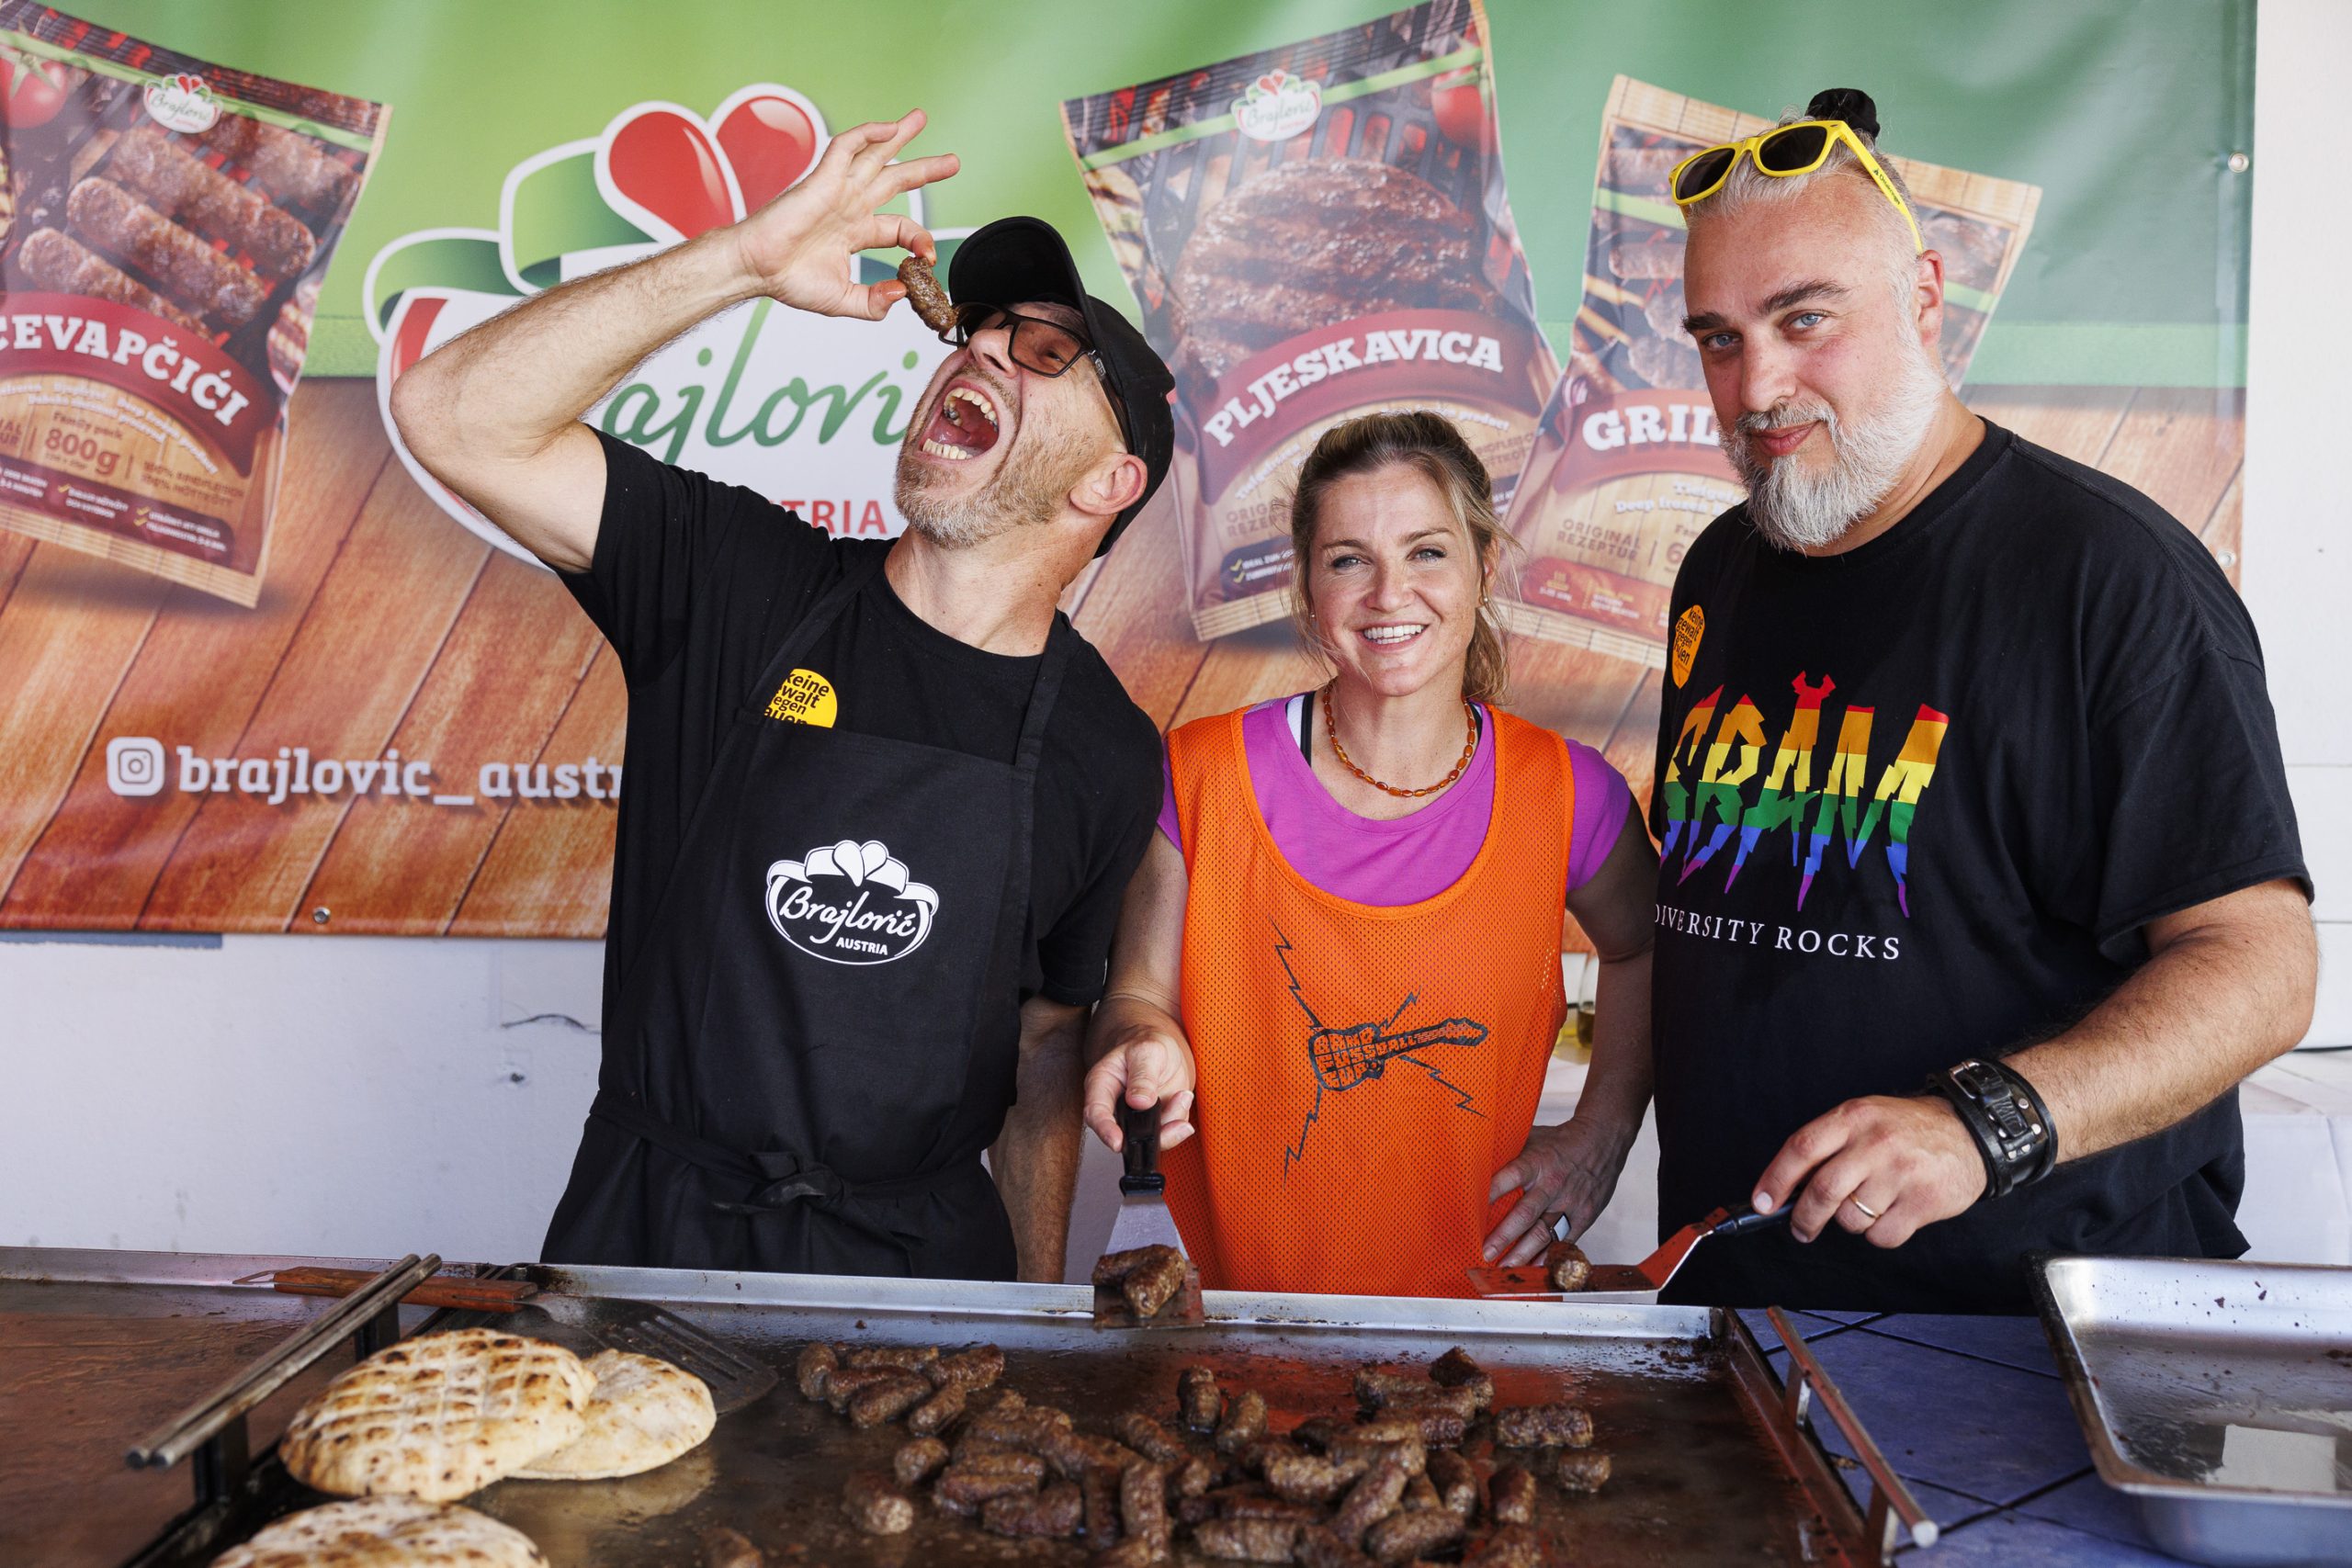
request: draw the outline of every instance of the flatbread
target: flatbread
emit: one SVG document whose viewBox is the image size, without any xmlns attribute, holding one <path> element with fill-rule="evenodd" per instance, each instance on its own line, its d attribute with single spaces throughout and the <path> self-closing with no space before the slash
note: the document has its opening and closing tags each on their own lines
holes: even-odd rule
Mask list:
<svg viewBox="0 0 2352 1568">
<path fill-rule="evenodd" d="M 212 1568 L 547 1568 L 548 1562 L 528 1536 L 468 1508 L 395 1495 L 332 1504 L 297 1513 L 278 1520 L 215 1561 Z"/>
<path fill-rule="evenodd" d="M 536 1459 L 513 1474 L 522 1479 L 567 1480 L 625 1477 L 659 1468 L 700 1445 L 712 1432 L 717 1416 L 707 1386 L 695 1375 L 660 1359 L 608 1348 L 589 1359 L 585 1365 L 597 1382 L 583 1413 L 585 1431 L 569 1446 Z"/>
<path fill-rule="evenodd" d="M 593 1392 L 594 1377 L 572 1352 L 552 1344 L 480 1327 L 417 1337 L 382 1351 L 341 1374 L 295 1415 L 280 1445 L 280 1456 L 296 1480 L 343 1497 L 401 1493 L 437 1503 L 462 1497 L 578 1438 L 585 1427 L 581 1413 Z"/>
</svg>

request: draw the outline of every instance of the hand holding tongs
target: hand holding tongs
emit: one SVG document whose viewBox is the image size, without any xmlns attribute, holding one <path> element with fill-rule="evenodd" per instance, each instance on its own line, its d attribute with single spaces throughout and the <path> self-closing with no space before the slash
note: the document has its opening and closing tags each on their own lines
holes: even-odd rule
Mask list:
<svg viewBox="0 0 2352 1568">
<path fill-rule="evenodd" d="M 1593 1265 L 1582 1290 L 1565 1293 L 1552 1281 L 1549 1263 L 1512 1268 L 1475 1268 L 1465 1270 L 1476 1292 L 1482 1297 L 1562 1300 L 1582 1297 L 1659 1292 L 1675 1275 L 1699 1242 L 1711 1236 L 1730 1236 L 1787 1222 L 1791 1208 L 1786 1205 L 1766 1213 L 1750 1210 L 1736 1215 L 1722 1207 L 1676 1232 L 1649 1257 L 1637 1265 Z"/>
</svg>

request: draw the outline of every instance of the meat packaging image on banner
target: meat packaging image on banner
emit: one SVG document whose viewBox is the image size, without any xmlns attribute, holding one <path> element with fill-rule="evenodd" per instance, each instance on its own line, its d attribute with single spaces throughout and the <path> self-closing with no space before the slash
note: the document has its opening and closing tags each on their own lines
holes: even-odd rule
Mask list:
<svg viewBox="0 0 2352 1568">
<path fill-rule="evenodd" d="M 1484 12 L 1475 0 L 1433 0 L 1355 28 L 1062 105 L 1064 124 L 1098 216 L 1141 307 L 1145 329 L 1177 377 L 1178 448 L 1171 470 L 1193 629 L 1205 639 L 1285 616 L 1291 574 L 1287 506 L 1297 468 L 1323 430 L 1350 416 L 1383 410 L 1430 408 L 1460 424 L 1506 501 L 1558 366 L 1537 325 L 1532 283 L 1505 193 Z"/>
<path fill-rule="evenodd" d="M 1695 345 L 1683 328 L 1683 220 L 1668 186 L 1671 170 L 1694 151 L 1766 130 L 1773 122 L 1617 76 L 1603 119 L 1581 301 L 1566 369 L 1544 410 L 1539 434 L 1510 502 L 1509 526 L 1523 549 L 1513 593 L 1503 602 L 1511 629 L 1664 666 L 1668 601 L 1684 550 L 1709 523 L 1745 494 L 1725 456 Z M 1958 388 L 2029 234 L 2041 193 L 2037 186 L 1898 158 L 1887 158 L 1910 188 L 1923 241 L 1944 257 L 1947 302 L 1939 349 L 1948 379 Z"/>
<path fill-rule="evenodd" d="M 12 210 L 0 217 L 0 527 L 99 555 L 250 607 L 263 588 L 288 400 L 302 366 L 320 282 L 384 135 L 390 113 L 378 104 L 284 84 L 164 51 L 23 0 L 0 4 L 0 64 L 8 105 L 0 138 Z"/>
<path fill-rule="evenodd" d="M 1086 286 L 1143 329 L 1174 371 L 1177 451 L 1166 482 L 1059 606 L 1159 728 L 1307 690 L 1325 671 L 1292 632 L 1288 506 L 1302 457 L 1333 423 L 1373 409 L 1429 408 L 1457 423 L 1483 457 L 1514 538 L 1493 593 L 1506 624 L 1511 713 L 1590 746 L 1649 796 L 1663 686 L 1737 626 L 1725 607 L 1660 624 L 1684 545 L 1739 497 L 1681 317 L 1681 217 L 1664 187 L 1673 163 L 1837 84 L 1870 93 L 1907 178 L 1949 281 L 1943 354 L 1970 410 L 2151 496 L 2233 575 L 2243 548 L 2245 279 L 2254 159 L 2251 0 L 2215 0 L 2215 33 L 2152 28 L 2131 0 L 1984 0 L 1885 29 L 1866 0 L 1826 0 L 1794 55 L 1693 37 L 1682 10 L 1580 0 L 1202 0 L 1127 26 L 1082 0 L 995 9 L 910 0 L 878 50 L 857 19 L 811 0 L 702 0 L 667 10 L 534 0 L 361 0 L 346 5 L 0 0 L 0 930 L 595 938 L 607 929 L 618 802 L 650 777 L 625 754 L 633 694 L 614 651 L 560 578 L 413 460 L 389 414 L 393 387 L 425 355 L 547 292 L 723 231 L 794 187 L 850 128 L 922 108 L 928 122 L 900 156 L 957 155 L 960 172 L 886 204 L 936 240 L 944 285 L 964 236 L 996 218 L 1033 214 L 1064 235 Z M 581 417 L 606 437 L 776 503 L 763 522 L 863 542 L 899 534 L 893 477 L 909 423 L 950 347 L 902 302 L 871 321 L 751 298 L 698 322 L 618 375 Z M 765 844 L 735 895 L 797 959 L 929 963 L 960 922 L 941 869 L 879 828 L 847 823 Z M 753 694 L 775 719 L 853 728 L 865 686 L 841 669 L 798 669 Z M 880 284 L 905 257 L 898 247 L 843 255 L 844 279 Z"/>
</svg>

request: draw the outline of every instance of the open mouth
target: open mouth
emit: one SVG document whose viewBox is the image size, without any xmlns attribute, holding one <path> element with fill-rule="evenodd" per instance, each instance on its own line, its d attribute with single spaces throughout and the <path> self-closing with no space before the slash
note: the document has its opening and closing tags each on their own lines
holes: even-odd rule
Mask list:
<svg viewBox="0 0 2352 1568">
<path fill-rule="evenodd" d="M 991 449 L 999 438 L 999 411 L 983 392 L 959 382 L 951 386 L 940 400 L 923 433 L 920 447 L 929 455 L 951 460 L 966 460 Z"/>
<path fill-rule="evenodd" d="M 1378 648 L 1400 648 L 1415 639 L 1427 628 L 1417 625 L 1381 625 L 1362 628 L 1358 635 L 1363 639 Z"/>
</svg>

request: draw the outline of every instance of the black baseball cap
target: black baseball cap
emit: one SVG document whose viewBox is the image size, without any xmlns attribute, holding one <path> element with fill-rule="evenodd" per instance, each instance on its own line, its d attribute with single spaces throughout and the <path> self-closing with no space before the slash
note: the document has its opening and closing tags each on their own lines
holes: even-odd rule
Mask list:
<svg viewBox="0 0 2352 1568">
<path fill-rule="evenodd" d="M 1053 226 L 1035 217 L 1012 217 L 992 221 L 959 243 L 948 265 L 947 291 L 956 303 L 1005 306 L 1034 300 L 1066 305 L 1080 311 L 1112 400 L 1119 412 L 1127 448 L 1146 464 L 1147 482 L 1140 497 L 1116 517 L 1096 551 L 1104 554 L 1163 482 L 1173 453 L 1173 420 L 1169 400 L 1175 383 L 1165 363 L 1119 310 L 1087 293 L 1065 242 Z"/>
</svg>

